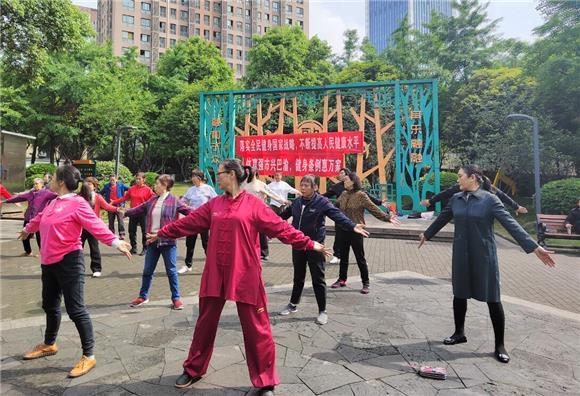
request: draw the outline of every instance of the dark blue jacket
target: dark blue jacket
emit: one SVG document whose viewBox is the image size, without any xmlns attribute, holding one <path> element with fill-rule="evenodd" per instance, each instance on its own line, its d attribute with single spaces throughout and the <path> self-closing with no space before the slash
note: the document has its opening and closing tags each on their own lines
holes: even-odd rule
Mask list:
<svg viewBox="0 0 580 396">
<path fill-rule="evenodd" d="M 325 197 L 316 192 L 312 198 L 308 200 L 303 197 L 297 199 L 279 215 L 286 220 L 292 217 L 292 224 L 294 228 L 301 231 L 307 236 L 316 241 L 322 243 L 324 242 L 326 232 L 325 223 L 325 217 L 328 217 L 334 221 L 336 227 L 340 227 L 348 231 L 352 231 L 356 225 L 349 219 Z"/>
<path fill-rule="evenodd" d="M 118 180 L 116 183 L 117 188 L 116 193 L 117 197 L 113 197 L 113 199 L 117 199 L 122 197 L 128 189 L 130 187 L 128 187 Z M 110 203 L 111 199 L 110 194 L 111 190 L 111 186 L 110 182 L 106 183 L 99 193 L 104 197 L 106 201 Z M 125 206 L 125 205 L 124 201 L 123 203 L 119 204 L 119 206 Z"/>
</svg>

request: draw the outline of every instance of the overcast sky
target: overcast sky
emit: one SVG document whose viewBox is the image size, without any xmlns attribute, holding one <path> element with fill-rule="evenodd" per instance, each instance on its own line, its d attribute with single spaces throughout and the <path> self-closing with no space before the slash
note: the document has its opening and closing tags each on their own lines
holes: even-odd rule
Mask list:
<svg viewBox="0 0 580 396">
<path fill-rule="evenodd" d="M 353 28 L 359 30 L 359 36 L 364 36 L 365 28 L 365 0 L 310 0 L 310 36 L 317 35 L 322 39 L 328 41 L 336 54 L 342 52 L 343 34 L 344 30 Z M 503 37 L 516 38 L 527 41 L 534 41 L 532 29 L 542 23 L 542 18 L 535 8 L 536 4 L 535 0 L 491 0 L 488 9 L 490 19 L 502 18 L 499 25 L 499 32 Z M 96 8 L 98 0 L 73 0 L 73 3 Z"/>
</svg>

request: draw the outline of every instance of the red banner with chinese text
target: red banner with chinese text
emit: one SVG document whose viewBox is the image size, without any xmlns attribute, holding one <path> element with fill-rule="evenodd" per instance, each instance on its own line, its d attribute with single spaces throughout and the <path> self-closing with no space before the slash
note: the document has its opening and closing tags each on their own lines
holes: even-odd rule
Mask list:
<svg viewBox="0 0 580 396">
<path fill-rule="evenodd" d="M 272 174 L 279 171 L 284 175 L 300 176 L 311 173 L 320 176 L 335 176 L 344 165 L 344 154 L 363 153 L 363 132 L 336 132 L 332 133 L 300 134 L 258 136 L 236 136 L 236 155 L 242 157 L 244 165 L 254 166 L 260 174 Z"/>
</svg>

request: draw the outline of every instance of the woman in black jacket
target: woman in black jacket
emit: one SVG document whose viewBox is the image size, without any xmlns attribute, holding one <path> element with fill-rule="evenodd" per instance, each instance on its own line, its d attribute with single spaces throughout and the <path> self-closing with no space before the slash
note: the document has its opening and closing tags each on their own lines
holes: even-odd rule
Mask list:
<svg viewBox="0 0 580 396">
<path fill-rule="evenodd" d="M 284 219 L 293 218 L 292 226 L 315 241 L 323 243 L 325 238 L 325 217 L 329 217 L 335 222 L 336 226 L 365 236 L 369 235 L 362 224 L 355 224 L 350 220 L 326 198 L 317 192 L 318 188 L 315 175 L 307 175 L 302 178 L 300 185 L 301 198 L 295 200 L 280 216 Z M 319 310 L 319 314 L 316 320 L 317 324 L 323 325 L 327 323 L 326 303 L 325 260 L 324 255 L 318 252 L 293 250 L 292 255 L 294 269 L 293 290 L 289 304 L 279 314 L 288 315 L 297 311 L 297 305 L 299 304 L 305 281 L 307 263 L 310 270 L 314 290 Z"/>
</svg>

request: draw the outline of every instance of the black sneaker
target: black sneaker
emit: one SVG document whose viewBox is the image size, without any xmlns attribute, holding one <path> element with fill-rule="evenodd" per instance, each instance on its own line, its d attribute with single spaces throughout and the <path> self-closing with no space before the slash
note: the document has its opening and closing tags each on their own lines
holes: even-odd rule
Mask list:
<svg viewBox="0 0 580 396">
<path fill-rule="evenodd" d="M 134 248 L 133 247 L 130 251 L 131 254 L 133 255 L 137 254 L 137 250 Z"/>
<path fill-rule="evenodd" d="M 190 386 L 201 379 L 202 378 L 201 376 L 193 377 L 188 374 L 184 371 L 183 373 L 176 381 L 174 386 L 179 389 L 186 388 Z"/>
<path fill-rule="evenodd" d="M 261 260 L 263 261 L 267 261 L 269 260 L 269 256 L 261 256 Z"/>
<path fill-rule="evenodd" d="M 142 249 L 142 250 L 139 254 L 139 256 L 144 256 L 146 253 L 146 249 Z"/>
</svg>

